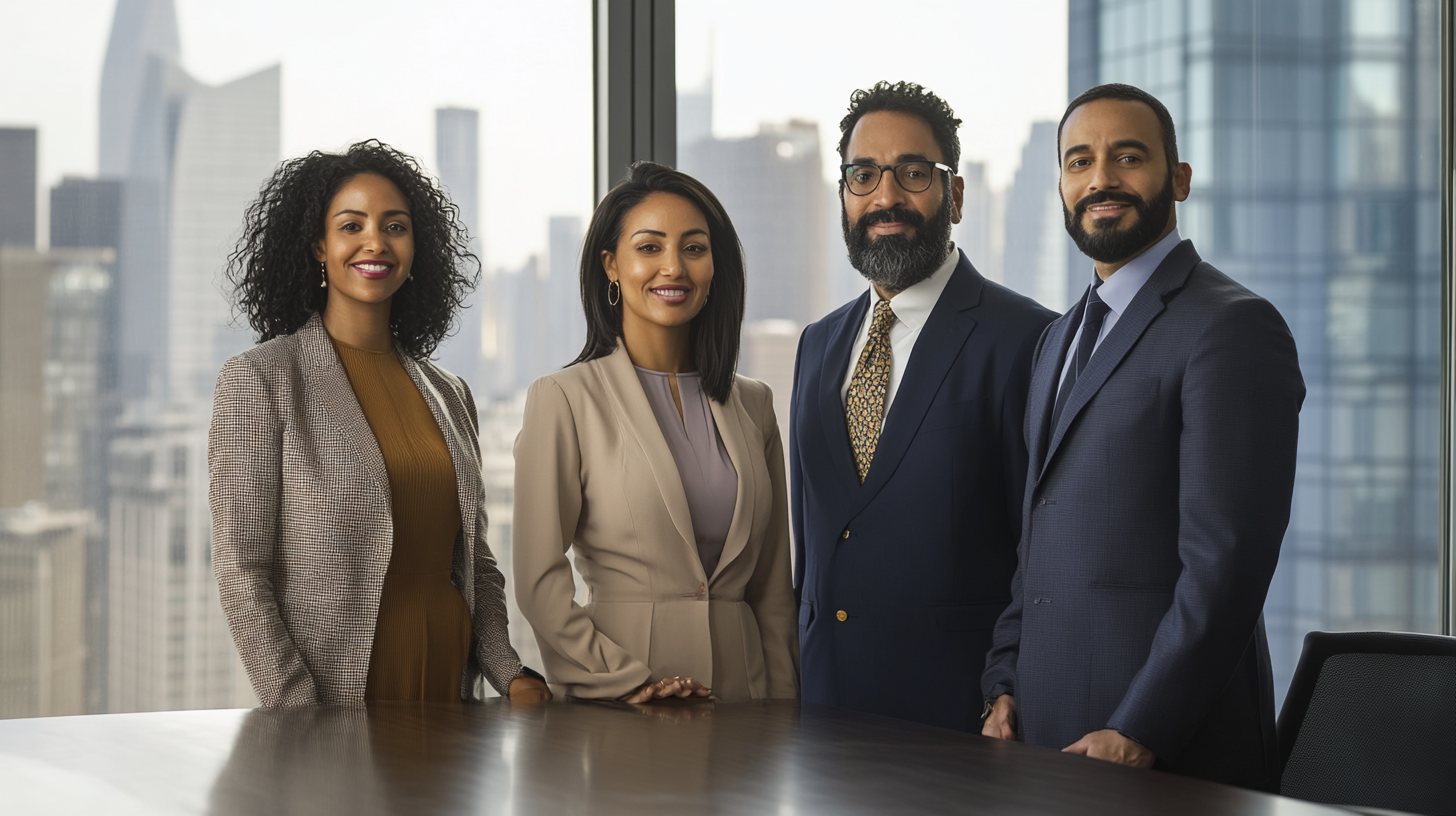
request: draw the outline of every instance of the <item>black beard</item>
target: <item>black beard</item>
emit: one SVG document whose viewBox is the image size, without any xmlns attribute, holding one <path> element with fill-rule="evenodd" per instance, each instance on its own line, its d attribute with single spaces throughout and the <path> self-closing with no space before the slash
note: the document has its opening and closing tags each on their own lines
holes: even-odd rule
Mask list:
<svg viewBox="0 0 1456 816">
<path fill-rule="evenodd" d="M 892 292 L 902 291 L 930 277 L 944 262 L 950 249 L 952 204 L 950 196 L 946 193 L 936 214 L 929 219 L 914 210 L 899 207 L 865 213 L 852 227 L 848 220 L 847 211 L 841 202 L 842 228 L 851 265 L 866 278 L 884 290 Z M 868 227 L 879 222 L 901 222 L 914 228 L 914 238 L 902 233 L 885 235 L 870 239 Z"/>
<path fill-rule="evenodd" d="M 1133 256 L 1155 242 L 1167 226 L 1174 203 L 1174 192 L 1171 172 L 1165 185 L 1150 203 L 1136 194 L 1105 191 L 1094 193 L 1078 201 L 1074 211 L 1069 211 L 1063 201 L 1064 222 L 1067 231 L 1081 252 L 1096 261 L 1106 263 L 1118 262 Z M 1131 226 L 1122 230 L 1114 228 L 1122 216 L 1092 220 L 1096 232 L 1089 233 L 1082 225 L 1084 214 L 1088 207 L 1110 201 L 1129 203 L 1136 211 L 1138 220 Z"/>
</svg>

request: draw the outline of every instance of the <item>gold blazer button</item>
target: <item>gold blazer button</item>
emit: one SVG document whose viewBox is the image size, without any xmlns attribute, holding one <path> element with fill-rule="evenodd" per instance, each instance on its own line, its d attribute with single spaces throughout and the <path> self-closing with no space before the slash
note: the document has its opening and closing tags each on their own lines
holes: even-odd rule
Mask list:
<svg viewBox="0 0 1456 816">
<path fill-rule="evenodd" d="M 847 528 L 842 533 L 842 538 L 847 540 L 850 536 L 850 532 Z"/>
<path fill-rule="evenodd" d="M 848 616 L 846 611 L 842 610 L 836 611 L 836 619 L 842 622 L 846 621 Z"/>
</svg>

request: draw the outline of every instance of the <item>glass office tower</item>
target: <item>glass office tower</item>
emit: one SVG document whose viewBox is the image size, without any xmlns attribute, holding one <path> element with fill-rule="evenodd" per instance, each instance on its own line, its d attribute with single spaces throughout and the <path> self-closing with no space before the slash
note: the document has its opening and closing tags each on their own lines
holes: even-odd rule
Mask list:
<svg viewBox="0 0 1456 816">
<path fill-rule="evenodd" d="M 1301 416 L 1298 472 L 1292 518 L 1265 612 L 1280 700 L 1310 629 L 1437 631 L 1439 608 L 1438 416 L 1439 412 L 1440 235 L 1437 2 L 1425 0 L 1070 0 L 1069 96 L 1106 81 L 1134 83 L 1162 99 L 1178 123 L 1181 158 L 1193 166 L 1193 193 L 1179 209 L 1180 230 L 1208 261 L 1277 305 L 1296 336 L 1308 394 Z M 1069 287 L 1085 288 L 1091 263 L 1075 254 L 1069 264 Z"/>
</svg>

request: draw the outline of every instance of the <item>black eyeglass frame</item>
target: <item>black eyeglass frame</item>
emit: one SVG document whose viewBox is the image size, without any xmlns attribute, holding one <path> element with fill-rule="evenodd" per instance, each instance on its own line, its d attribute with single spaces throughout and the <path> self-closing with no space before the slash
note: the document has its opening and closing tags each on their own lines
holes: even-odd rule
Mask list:
<svg viewBox="0 0 1456 816">
<path fill-rule="evenodd" d="M 911 189 L 900 179 L 898 172 L 900 168 L 913 164 L 929 164 L 932 168 L 948 173 L 948 178 L 954 176 L 954 169 L 942 163 L 924 160 L 914 160 L 891 165 L 877 165 L 862 163 L 848 163 L 840 165 L 840 178 L 850 193 L 857 196 L 866 196 L 875 192 L 882 181 L 884 174 L 888 170 L 902 189 L 910 193 L 921 193 L 927 191 L 933 184 L 933 178 L 923 189 L 917 190 Z M 862 193 L 856 192 L 847 177 L 848 171 L 853 168 L 876 169 L 880 174 L 875 186 Z"/>
</svg>

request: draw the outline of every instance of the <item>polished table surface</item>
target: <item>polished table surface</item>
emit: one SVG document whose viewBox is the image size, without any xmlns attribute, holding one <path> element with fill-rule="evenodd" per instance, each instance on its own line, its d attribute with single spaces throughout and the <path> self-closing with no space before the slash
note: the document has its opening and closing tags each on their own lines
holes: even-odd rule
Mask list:
<svg viewBox="0 0 1456 816">
<path fill-rule="evenodd" d="M 168 814 L 698 813 L 809 814 L 947 813 L 1046 814 L 1345 814 L 1349 812 L 1152 771 L 1139 771 L 1049 750 L 863 714 L 784 701 L 652 707 L 566 701 L 523 708 L 498 700 L 467 706 L 376 704 L 370 706 L 150 713 L 0 721 L 0 813 Z"/>
</svg>

